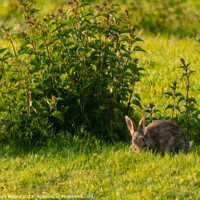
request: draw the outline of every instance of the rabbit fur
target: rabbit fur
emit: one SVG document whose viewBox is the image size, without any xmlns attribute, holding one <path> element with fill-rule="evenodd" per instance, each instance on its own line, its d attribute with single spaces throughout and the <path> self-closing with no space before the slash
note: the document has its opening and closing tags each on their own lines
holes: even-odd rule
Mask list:
<svg viewBox="0 0 200 200">
<path fill-rule="evenodd" d="M 151 123 L 146 127 L 145 126 L 145 116 L 142 117 L 137 128 L 134 122 L 127 116 L 125 116 L 125 120 L 128 128 L 132 136 L 132 147 L 131 145 L 132 150 L 136 151 L 137 152 L 148 149 L 153 151 L 154 152 L 159 152 L 163 153 L 166 152 L 173 153 L 177 153 L 180 151 L 187 153 L 191 147 L 192 146 L 192 142 L 188 142 L 186 138 L 186 136 L 184 132 L 178 125 L 171 121 L 167 120 L 157 120 Z"/>
</svg>

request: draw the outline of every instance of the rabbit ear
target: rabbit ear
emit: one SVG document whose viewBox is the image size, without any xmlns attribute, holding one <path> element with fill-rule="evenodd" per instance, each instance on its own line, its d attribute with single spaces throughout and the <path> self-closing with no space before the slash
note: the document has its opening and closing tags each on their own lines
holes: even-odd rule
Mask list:
<svg viewBox="0 0 200 200">
<path fill-rule="evenodd" d="M 128 128 L 131 134 L 132 135 L 133 135 L 137 128 L 136 127 L 134 122 L 127 116 L 125 116 L 125 120 Z"/>
<path fill-rule="evenodd" d="M 138 132 L 144 134 L 145 128 L 145 122 L 146 116 L 144 115 L 141 119 L 139 123 Z"/>
</svg>

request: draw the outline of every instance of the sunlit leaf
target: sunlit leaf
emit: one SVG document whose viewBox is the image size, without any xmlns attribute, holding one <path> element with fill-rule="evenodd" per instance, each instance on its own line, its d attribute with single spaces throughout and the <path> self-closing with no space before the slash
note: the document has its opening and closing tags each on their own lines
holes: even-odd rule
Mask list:
<svg viewBox="0 0 200 200">
<path fill-rule="evenodd" d="M 133 51 L 137 51 L 146 52 L 144 49 L 139 46 L 135 46 L 133 50 Z"/>
</svg>

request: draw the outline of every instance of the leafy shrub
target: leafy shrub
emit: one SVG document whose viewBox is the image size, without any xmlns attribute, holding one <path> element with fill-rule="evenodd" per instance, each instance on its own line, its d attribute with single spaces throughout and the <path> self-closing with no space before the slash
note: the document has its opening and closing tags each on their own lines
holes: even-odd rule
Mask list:
<svg viewBox="0 0 200 200">
<path fill-rule="evenodd" d="M 37 142 L 42 143 L 59 132 L 68 131 L 74 134 L 77 132 L 88 132 L 94 135 L 111 140 L 124 138 L 124 115 L 132 111 L 130 105 L 136 82 L 140 80 L 140 71 L 144 69 L 138 67 L 138 59 L 134 57 L 134 51 L 145 51 L 135 43 L 142 41 L 135 33 L 137 26 L 133 25 L 127 9 L 121 18 L 117 17 L 115 9 L 117 5 L 109 1 L 102 4 L 94 6 L 77 0 L 67 2 L 67 8 L 63 7 L 58 9 L 56 14 L 47 14 L 44 18 L 40 18 L 37 12 L 28 1 L 18 0 L 27 25 L 25 30 L 19 34 L 11 34 L 8 28 L 1 26 L 1 29 L 4 34 L 6 39 L 10 42 L 12 49 L 0 49 L 1 79 L 1 103 L 0 107 L 1 111 L 1 125 L 8 124 L 8 128 L 12 133 L 15 138 L 34 144 Z M 19 45 L 15 45 L 18 41 Z"/>
</svg>

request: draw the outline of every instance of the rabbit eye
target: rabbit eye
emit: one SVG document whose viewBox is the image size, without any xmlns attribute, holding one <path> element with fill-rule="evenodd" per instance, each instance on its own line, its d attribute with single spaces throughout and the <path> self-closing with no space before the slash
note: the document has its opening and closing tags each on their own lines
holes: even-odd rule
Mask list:
<svg viewBox="0 0 200 200">
<path fill-rule="evenodd" d="M 142 142 L 145 142 L 145 139 L 143 138 L 141 138 Z"/>
</svg>

